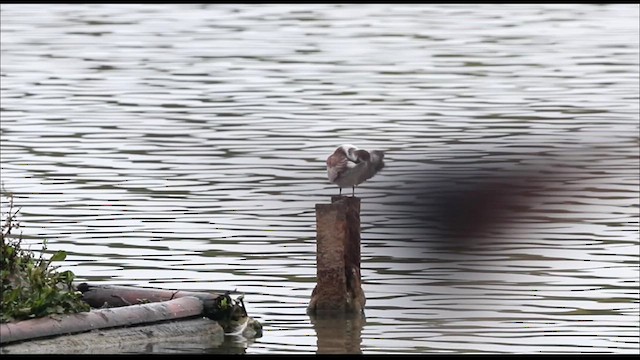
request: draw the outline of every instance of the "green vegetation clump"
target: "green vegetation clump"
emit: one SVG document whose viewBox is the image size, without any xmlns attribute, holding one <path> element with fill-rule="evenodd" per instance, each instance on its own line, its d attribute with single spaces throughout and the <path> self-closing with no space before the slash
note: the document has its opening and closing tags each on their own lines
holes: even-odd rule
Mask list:
<svg viewBox="0 0 640 360">
<path fill-rule="evenodd" d="M 57 267 L 51 266 L 51 262 L 64 260 L 67 254 L 63 251 L 58 251 L 47 260 L 43 258 L 46 247 L 46 240 L 43 244 L 43 249 L 39 257 L 35 258 L 32 252 L 21 249 L 22 236 L 17 236 L 13 234 L 20 226 L 16 219 L 18 211 L 13 209 L 13 195 L 5 194 L 8 200 L 8 210 L 2 212 L 2 240 L 0 257 L 2 289 L 2 298 L 0 322 L 2 323 L 42 317 L 54 314 L 76 313 L 90 310 L 90 306 L 82 299 L 82 294 L 75 289 L 72 284 L 75 275 L 70 271 L 56 272 Z"/>
</svg>

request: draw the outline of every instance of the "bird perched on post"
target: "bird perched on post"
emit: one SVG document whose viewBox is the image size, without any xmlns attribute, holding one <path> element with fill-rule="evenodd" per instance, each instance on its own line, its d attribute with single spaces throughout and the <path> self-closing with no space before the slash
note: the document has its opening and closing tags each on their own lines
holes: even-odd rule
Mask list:
<svg viewBox="0 0 640 360">
<path fill-rule="evenodd" d="M 331 183 L 337 184 L 340 188 L 340 195 L 343 187 L 352 187 L 352 196 L 355 196 L 355 187 L 372 177 L 384 167 L 384 152 L 379 150 L 368 151 L 359 149 L 355 145 L 345 144 L 338 147 L 326 160 L 328 178 Z"/>
</svg>

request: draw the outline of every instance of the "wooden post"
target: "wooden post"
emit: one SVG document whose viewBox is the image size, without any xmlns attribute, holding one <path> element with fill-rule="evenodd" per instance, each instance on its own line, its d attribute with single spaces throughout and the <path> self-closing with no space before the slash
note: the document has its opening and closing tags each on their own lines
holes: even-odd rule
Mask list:
<svg viewBox="0 0 640 360">
<path fill-rule="evenodd" d="M 360 199 L 355 197 L 333 196 L 331 204 L 316 204 L 317 284 L 313 291 L 307 311 L 312 314 L 327 312 L 332 313 L 359 313 L 363 312 L 366 300 L 361 287 L 360 268 Z"/>
</svg>

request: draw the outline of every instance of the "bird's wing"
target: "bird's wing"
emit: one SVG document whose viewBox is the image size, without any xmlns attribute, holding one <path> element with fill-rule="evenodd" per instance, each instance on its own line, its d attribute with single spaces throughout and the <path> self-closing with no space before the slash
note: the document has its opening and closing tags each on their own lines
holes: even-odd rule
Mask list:
<svg viewBox="0 0 640 360">
<path fill-rule="evenodd" d="M 384 152 L 379 150 L 375 150 L 371 152 L 371 163 L 375 170 L 375 172 L 377 172 L 383 169 L 385 165 L 384 162 Z"/>
<path fill-rule="evenodd" d="M 361 183 L 373 177 L 377 173 L 384 167 L 384 162 L 383 160 L 384 156 L 384 152 L 374 150 L 370 153 L 367 153 L 363 161 L 359 165 L 359 170 L 357 173 L 358 179 L 358 183 Z"/>
<path fill-rule="evenodd" d="M 328 177 L 330 182 L 334 183 L 342 173 L 355 165 L 353 162 L 349 161 L 347 157 L 339 155 L 334 154 L 327 159 L 327 169 Z"/>
</svg>

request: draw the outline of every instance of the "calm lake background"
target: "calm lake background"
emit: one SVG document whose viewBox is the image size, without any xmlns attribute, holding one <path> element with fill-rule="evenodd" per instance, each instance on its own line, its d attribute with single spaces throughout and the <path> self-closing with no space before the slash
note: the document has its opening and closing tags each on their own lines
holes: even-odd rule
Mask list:
<svg viewBox="0 0 640 360">
<path fill-rule="evenodd" d="M 638 4 L 276 4 L 260 5 L 238 4 L 1 4 L 1 171 L 3 192 L 14 193 L 25 244 L 38 251 L 46 238 L 49 252 L 66 249 L 69 255 L 60 270 L 72 270 L 79 281 L 176 289 L 227 290 L 244 293 L 248 312 L 263 324 L 263 336 L 253 341 L 231 338 L 218 350 L 203 342 L 151 344 L 145 352 L 327 353 L 638 353 L 639 347 L 639 8 Z M 315 283 L 315 203 L 327 203 L 339 190 L 326 179 L 325 158 L 342 142 L 386 151 L 386 168 L 355 191 L 362 200 L 362 281 L 367 300 L 364 320 L 311 320 L 305 311 Z M 506 195 L 510 219 L 482 229 L 472 229 L 461 242 L 440 220 L 445 212 L 436 198 L 450 204 L 481 188 L 487 179 L 501 180 L 492 193 Z"/>
</svg>

